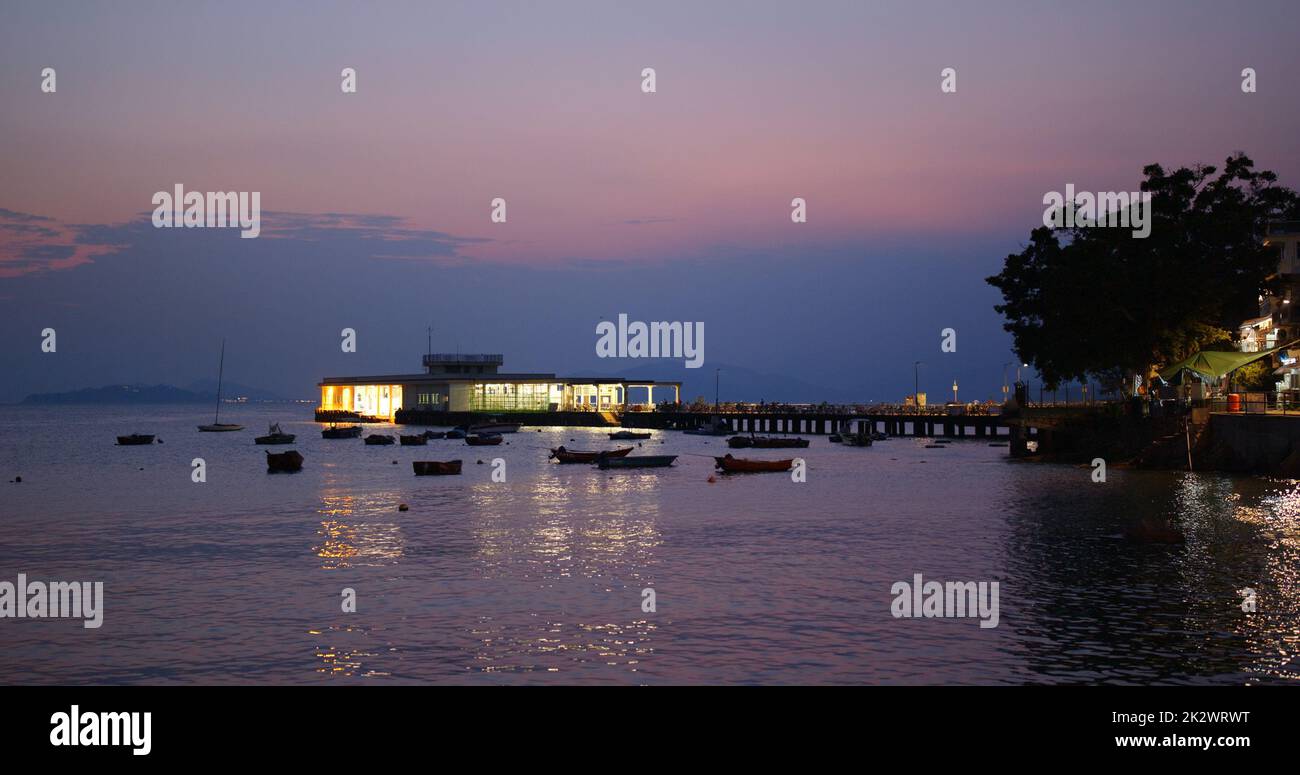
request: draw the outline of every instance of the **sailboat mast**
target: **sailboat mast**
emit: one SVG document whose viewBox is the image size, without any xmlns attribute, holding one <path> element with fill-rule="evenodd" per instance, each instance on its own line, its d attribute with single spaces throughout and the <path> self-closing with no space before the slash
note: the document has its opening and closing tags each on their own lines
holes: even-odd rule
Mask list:
<svg viewBox="0 0 1300 775">
<path fill-rule="evenodd" d="M 216 409 L 214 419 L 214 424 L 219 424 L 219 413 L 221 400 L 222 386 L 224 367 L 224 349 L 225 341 L 223 339 L 219 364 L 219 377 L 216 404 Z"/>
</svg>

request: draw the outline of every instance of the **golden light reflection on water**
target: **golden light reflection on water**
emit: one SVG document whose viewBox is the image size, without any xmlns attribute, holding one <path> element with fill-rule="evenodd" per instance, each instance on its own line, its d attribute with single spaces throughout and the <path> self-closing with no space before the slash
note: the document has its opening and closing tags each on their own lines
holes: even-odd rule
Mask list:
<svg viewBox="0 0 1300 775">
<path fill-rule="evenodd" d="M 322 519 L 317 532 L 320 542 L 312 549 L 322 561 L 322 569 L 337 569 L 361 566 L 378 566 L 395 563 L 403 556 L 404 540 L 400 525 L 389 521 L 379 521 L 380 509 L 385 516 L 392 508 L 393 498 L 387 495 L 357 496 L 339 493 L 322 495 L 321 507 L 317 510 Z"/>
<path fill-rule="evenodd" d="M 1189 616 L 1184 625 L 1191 632 L 1219 630 L 1242 642 L 1245 672 L 1300 681 L 1295 659 L 1300 643 L 1300 484 L 1293 481 L 1268 483 L 1274 489 L 1259 496 L 1243 498 L 1242 487 L 1259 486 L 1259 480 L 1241 480 L 1219 475 L 1185 474 L 1180 480 L 1173 500 L 1187 536 L 1187 557 L 1184 571 L 1191 588 L 1214 602 L 1210 616 Z M 1242 610 L 1246 590 L 1254 591 L 1255 611 Z M 1224 568 L 1237 569 L 1225 579 Z"/>
<path fill-rule="evenodd" d="M 377 658 L 380 654 L 371 650 L 353 647 L 326 645 L 319 643 L 315 648 L 315 657 L 318 663 L 315 669 L 315 673 L 338 677 L 349 677 L 358 676 L 379 677 L 389 675 L 385 672 L 365 669 L 365 661 Z M 318 640 L 333 641 L 364 639 L 369 635 L 368 630 L 364 628 L 348 626 L 333 626 L 320 630 L 309 630 L 308 634 L 316 637 Z"/>
<path fill-rule="evenodd" d="M 643 618 L 624 623 L 609 622 L 597 623 L 550 621 L 540 622 L 533 629 L 535 633 L 521 632 L 519 627 L 498 625 L 485 616 L 471 633 L 480 644 L 470 669 L 485 673 L 526 672 L 566 672 L 587 666 L 626 667 L 630 673 L 638 672 L 642 662 L 655 654 L 652 642 L 659 626 Z"/>
</svg>

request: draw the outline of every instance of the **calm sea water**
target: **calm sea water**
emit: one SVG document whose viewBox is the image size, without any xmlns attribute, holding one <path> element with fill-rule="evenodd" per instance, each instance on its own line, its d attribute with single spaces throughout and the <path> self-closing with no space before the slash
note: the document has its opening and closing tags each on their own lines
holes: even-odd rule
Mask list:
<svg viewBox="0 0 1300 775">
<path fill-rule="evenodd" d="M 244 423 L 243 433 L 199 434 L 194 426 L 212 419 L 203 407 L 0 408 L 0 578 L 104 581 L 105 625 L 92 631 L 75 620 L 0 620 L 0 671 L 14 683 L 814 683 L 1276 683 L 1300 680 L 1300 493 L 1295 482 L 1223 476 L 1110 470 L 1106 484 L 1092 483 L 1090 468 L 1009 462 L 1006 449 L 970 439 L 936 451 L 908 438 L 848 449 L 813 436 L 806 484 L 778 474 L 708 478 L 722 440 L 659 432 L 637 452 L 681 455 L 672 470 L 613 472 L 547 463 L 548 446 L 609 447 L 595 429 L 527 428 L 499 448 L 472 448 L 459 441 L 431 441 L 428 447 L 366 447 L 360 440 L 324 441 L 306 406 L 231 406 L 222 420 Z M 975 619 L 896 619 L 891 614 L 891 585 L 916 573 L 937 581 L 999 581 L 1000 624 L 983 630 Z M 270 421 L 281 421 L 307 460 L 299 475 L 267 475 L 263 450 L 252 443 Z M 1176 546 L 1133 543 L 1122 533 L 1145 517 L 1180 517 L 1188 540 Z M 464 459 L 461 477 L 413 477 L 411 459 Z M 114 436 L 155 432 L 164 444 L 117 448 Z M 1243 613 L 1238 589 L 1256 590 L 1257 612 Z M 358 612 L 341 612 L 342 589 L 356 590 Z M 206 460 L 207 482 L 191 482 L 193 458 Z M 495 456 L 506 460 L 506 483 L 490 479 Z M 643 613 L 641 590 L 654 588 L 657 611 Z"/>
</svg>

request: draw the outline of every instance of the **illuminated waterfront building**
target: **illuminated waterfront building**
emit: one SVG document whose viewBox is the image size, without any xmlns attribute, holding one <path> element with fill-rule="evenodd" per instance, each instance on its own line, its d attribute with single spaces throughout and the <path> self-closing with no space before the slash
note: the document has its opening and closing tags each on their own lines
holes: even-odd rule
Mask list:
<svg viewBox="0 0 1300 775">
<path fill-rule="evenodd" d="M 319 384 L 321 395 L 318 414 L 337 413 L 393 420 L 399 412 L 558 412 L 581 411 L 617 412 L 653 409 L 657 402 L 680 402 L 680 381 L 630 380 L 616 377 L 561 377 L 545 373 L 500 373 L 503 357 L 499 354 L 431 354 L 423 356 L 424 372 L 416 374 L 369 376 L 325 377 Z"/>
</svg>

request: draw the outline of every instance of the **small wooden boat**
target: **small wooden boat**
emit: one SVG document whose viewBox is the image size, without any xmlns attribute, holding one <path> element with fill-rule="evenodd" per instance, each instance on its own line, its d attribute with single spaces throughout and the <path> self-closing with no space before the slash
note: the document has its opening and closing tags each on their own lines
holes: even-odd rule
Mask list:
<svg viewBox="0 0 1300 775">
<path fill-rule="evenodd" d="M 574 463 L 591 463 L 596 462 L 599 456 L 604 455 L 614 458 L 625 457 L 632 451 L 632 447 L 624 448 L 611 451 L 571 451 L 562 446 L 551 450 L 551 457 L 563 464 Z"/>
<path fill-rule="evenodd" d="M 871 433 L 863 432 L 861 433 L 845 433 L 841 434 L 841 443 L 845 446 L 864 447 L 868 447 L 872 446 L 873 441 Z"/>
<path fill-rule="evenodd" d="M 329 428 L 322 430 L 322 438 L 327 439 L 342 439 L 359 438 L 362 432 L 362 428 L 356 425 L 348 426 L 338 426 L 331 424 Z"/>
<path fill-rule="evenodd" d="M 369 445 L 390 445 L 394 444 L 394 437 L 390 435 L 372 434 L 365 437 L 364 444 Z"/>
<path fill-rule="evenodd" d="M 425 431 L 422 435 L 427 439 L 443 439 L 447 436 L 446 432 Z"/>
<path fill-rule="evenodd" d="M 289 472 L 301 471 L 304 458 L 296 449 L 280 453 L 266 452 L 268 473 Z"/>
<path fill-rule="evenodd" d="M 475 434 L 481 435 L 492 434 L 517 433 L 522 424 L 516 423 L 482 423 L 468 426 L 467 428 L 463 428 L 468 435 Z"/>
<path fill-rule="evenodd" d="M 415 475 L 419 476 L 432 475 L 457 475 L 461 474 L 462 466 L 462 460 L 454 460 L 450 461 L 413 461 L 412 464 Z"/>
<path fill-rule="evenodd" d="M 465 440 L 468 445 L 475 446 L 483 446 L 498 445 L 502 443 L 503 437 L 499 434 L 475 434 L 466 436 Z"/>
<path fill-rule="evenodd" d="M 771 461 L 736 458 L 728 454 L 723 457 L 715 457 L 718 468 L 725 472 L 732 473 L 773 472 L 789 471 L 793 463 L 793 459 Z"/>
<path fill-rule="evenodd" d="M 155 436 L 143 434 L 133 434 L 129 435 L 116 437 L 118 445 L 126 446 L 133 445 L 148 445 L 154 442 Z"/>
<path fill-rule="evenodd" d="M 262 445 L 275 445 L 292 444 L 297 436 L 290 434 L 283 433 L 278 423 L 270 425 L 267 435 L 255 437 L 255 444 Z"/>
<path fill-rule="evenodd" d="M 651 438 L 652 434 L 649 432 L 637 432 L 626 430 L 621 430 L 617 432 L 608 434 L 610 440 L 639 440 Z"/>
<path fill-rule="evenodd" d="M 600 469 L 658 468 L 671 466 L 677 456 L 673 455 L 651 456 L 629 456 L 615 457 L 603 453 L 597 455 L 596 463 Z"/>
<path fill-rule="evenodd" d="M 801 438 L 769 437 L 757 436 L 736 436 L 728 439 L 728 446 L 732 448 L 805 448 L 809 446 L 809 440 Z"/>
<path fill-rule="evenodd" d="M 399 438 L 400 445 L 405 446 L 427 445 L 428 437 L 422 434 L 416 435 L 400 435 Z"/>
<path fill-rule="evenodd" d="M 463 430 L 457 427 L 456 429 L 450 430 L 445 433 L 444 438 L 449 439 L 462 439 L 466 438 L 468 434 Z"/>
</svg>

